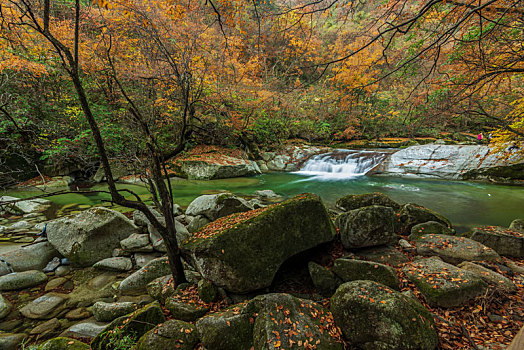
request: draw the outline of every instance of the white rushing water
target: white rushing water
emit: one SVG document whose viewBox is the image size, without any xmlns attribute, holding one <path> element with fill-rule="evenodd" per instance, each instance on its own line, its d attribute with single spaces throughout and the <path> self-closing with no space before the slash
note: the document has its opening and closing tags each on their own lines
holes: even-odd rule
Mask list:
<svg viewBox="0 0 524 350">
<path fill-rule="evenodd" d="M 296 174 L 302 175 L 313 176 L 317 178 L 329 180 L 330 179 L 347 179 L 362 176 L 366 174 L 385 159 L 389 153 L 375 151 L 363 150 L 337 150 L 330 153 L 317 155 L 308 160 Z"/>
</svg>

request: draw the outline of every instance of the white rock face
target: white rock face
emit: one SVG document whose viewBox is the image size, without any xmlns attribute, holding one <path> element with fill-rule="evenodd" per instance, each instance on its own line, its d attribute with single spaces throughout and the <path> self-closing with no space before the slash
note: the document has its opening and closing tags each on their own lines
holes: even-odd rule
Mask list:
<svg viewBox="0 0 524 350">
<path fill-rule="evenodd" d="M 427 144 L 429 145 L 412 146 L 394 153 L 383 162 L 374 172 L 377 175 L 409 176 L 418 177 L 452 179 L 461 179 L 464 174 L 469 171 L 484 168 L 508 165 L 508 162 L 500 159 L 496 153 L 492 153 L 489 146 L 481 145 L 447 145 Z"/>
</svg>

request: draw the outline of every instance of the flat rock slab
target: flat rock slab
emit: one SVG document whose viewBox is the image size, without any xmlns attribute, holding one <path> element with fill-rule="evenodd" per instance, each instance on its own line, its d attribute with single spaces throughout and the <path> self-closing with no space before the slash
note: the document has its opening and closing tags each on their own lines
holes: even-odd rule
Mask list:
<svg viewBox="0 0 524 350">
<path fill-rule="evenodd" d="M 476 274 L 486 282 L 492 285 L 496 288 L 504 291 L 509 293 L 513 293 L 517 291 L 517 287 L 512 281 L 501 274 L 480 265 L 469 262 L 462 262 L 458 267 L 465 270 L 472 272 Z"/>
<path fill-rule="evenodd" d="M 472 299 L 484 293 L 488 286 L 480 277 L 473 273 L 465 270 L 460 269 L 450 264 L 443 262 L 439 257 L 432 257 L 416 261 L 406 266 L 403 270 L 407 277 L 415 284 L 429 304 L 433 306 L 449 308 L 460 306 Z"/>
<path fill-rule="evenodd" d="M 40 271 L 33 270 L 31 271 L 17 272 L 5 275 L 0 277 L 0 291 L 18 290 L 22 289 L 36 286 L 47 281 L 47 277 L 44 273 Z"/>
<path fill-rule="evenodd" d="M 75 324 L 62 333 L 61 336 L 69 337 L 86 338 L 94 338 L 106 328 L 108 324 L 99 322 L 91 321 L 85 321 L 87 322 L 82 322 Z"/>
<path fill-rule="evenodd" d="M 416 238 L 416 242 L 417 254 L 425 256 L 439 256 L 443 260 L 451 264 L 457 264 L 466 261 L 497 261 L 501 259 L 496 251 L 478 242 L 468 238 L 438 234 L 425 234 Z"/>
<path fill-rule="evenodd" d="M 524 257 L 524 233 L 519 231 L 508 229 L 496 226 L 483 226 L 472 229 L 471 239 L 472 239 L 481 243 L 493 249 L 501 255 L 520 258 Z"/>
<path fill-rule="evenodd" d="M 33 319 L 49 319 L 57 315 L 61 311 L 63 310 L 62 305 L 67 299 L 67 295 L 61 295 L 53 293 L 48 293 L 34 300 L 27 305 L 20 309 L 20 311 L 25 317 Z"/>
<path fill-rule="evenodd" d="M 361 259 L 390 265 L 396 267 L 409 261 L 409 260 L 404 254 L 394 247 L 390 246 L 380 246 L 378 247 L 373 247 L 361 249 L 355 251 L 355 255 Z"/>
<path fill-rule="evenodd" d="M 114 257 L 110 258 L 106 258 L 94 264 L 93 267 L 98 269 L 112 271 L 128 271 L 132 269 L 133 265 L 131 259 L 126 257 Z"/>
<path fill-rule="evenodd" d="M 204 278 L 210 280 L 216 285 L 234 293 L 245 293 L 270 286 L 275 275 L 283 262 L 292 256 L 333 240 L 335 236 L 335 230 L 325 206 L 318 196 L 308 193 L 299 195 L 284 202 L 244 213 L 232 214 L 207 225 L 182 246 L 182 254 L 200 273 Z"/>
</svg>

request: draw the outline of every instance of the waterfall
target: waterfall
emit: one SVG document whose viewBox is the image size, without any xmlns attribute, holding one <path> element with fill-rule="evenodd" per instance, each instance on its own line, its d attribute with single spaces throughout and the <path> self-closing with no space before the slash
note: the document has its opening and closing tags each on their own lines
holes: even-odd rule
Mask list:
<svg viewBox="0 0 524 350">
<path fill-rule="evenodd" d="M 364 150 L 344 150 L 340 149 L 333 152 L 317 155 L 308 160 L 296 174 L 305 175 L 311 175 L 322 178 L 329 179 L 344 179 L 362 176 L 366 174 L 385 159 L 389 153 L 385 152 Z"/>
</svg>

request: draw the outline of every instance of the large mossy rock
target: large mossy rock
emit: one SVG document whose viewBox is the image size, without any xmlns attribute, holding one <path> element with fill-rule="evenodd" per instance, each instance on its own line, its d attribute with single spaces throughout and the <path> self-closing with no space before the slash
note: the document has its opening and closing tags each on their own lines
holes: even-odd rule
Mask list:
<svg viewBox="0 0 524 350">
<path fill-rule="evenodd" d="M 474 228 L 471 234 L 471 239 L 491 248 L 501 255 L 519 258 L 524 257 L 524 233 L 522 232 L 495 226 L 483 226 L 481 227 Z"/>
<path fill-rule="evenodd" d="M 395 289 L 399 289 L 399 281 L 395 271 L 392 267 L 382 264 L 374 262 L 341 258 L 334 261 L 333 272 L 345 282 L 357 280 L 367 280 L 374 281 Z"/>
<path fill-rule="evenodd" d="M 462 262 L 458 267 L 476 274 L 481 278 L 487 283 L 491 285 L 496 289 L 498 289 L 508 293 L 516 293 L 517 289 L 516 285 L 508 278 L 499 273 L 475 263 L 469 262 Z"/>
<path fill-rule="evenodd" d="M 138 228 L 122 214 L 116 211 L 100 207 L 96 207 L 82 212 L 76 215 L 59 218 L 48 223 L 47 230 L 48 241 L 64 256 L 68 258 L 72 263 L 82 266 L 90 266 L 103 259 L 112 257 L 113 249 L 120 247 L 120 241 L 126 238 L 130 235 L 138 232 Z"/>
<path fill-rule="evenodd" d="M 261 302 L 265 305 L 259 312 L 254 324 L 253 337 L 254 350 L 272 350 L 276 348 L 289 348 L 301 344 L 305 348 L 309 347 L 326 350 L 343 350 L 343 345 L 338 337 L 332 314 L 322 306 L 309 300 L 296 298 L 286 294 L 268 294 L 253 303 Z"/>
<path fill-rule="evenodd" d="M 91 350 L 90 346 L 77 340 L 72 338 L 62 337 L 58 337 L 49 340 L 37 347 L 35 350 Z"/>
<path fill-rule="evenodd" d="M 416 237 L 416 247 L 418 255 L 429 256 L 439 256 L 443 260 L 451 264 L 458 264 L 464 261 L 499 261 L 501 259 L 498 253 L 492 249 L 474 240 L 464 237 L 459 237 L 440 234 L 427 234 Z"/>
<path fill-rule="evenodd" d="M 395 227 L 397 218 L 393 209 L 389 207 L 374 205 L 352 210 L 337 217 L 335 224 L 339 229 L 342 243 L 346 249 L 350 249 L 375 246 L 392 243 L 396 241 Z"/>
<path fill-rule="evenodd" d="M 348 211 L 356 209 L 363 207 L 374 205 L 378 205 L 392 208 L 396 210 L 400 209 L 400 205 L 384 194 L 377 192 L 374 193 L 362 194 L 347 195 L 341 198 L 336 201 L 336 206 L 344 211 Z"/>
<path fill-rule="evenodd" d="M 342 284 L 331 299 L 330 308 L 337 326 L 341 329 L 344 336 L 349 343 L 359 349 L 372 350 L 378 349 L 419 350 L 425 349 L 431 350 L 436 348 L 438 340 L 431 314 L 417 301 L 376 282 L 359 280 Z"/>
<path fill-rule="evenodd" d="M 196 322 L 196 326 L 201 338 L 202 345 L 207 349 L 222 350 L 241 350 L 250 349 L 253 344 L 253 327 L 257 312 L 253 307 L 247 308 L 245 303 L 231 306 L 225 310 L 209 314 L 201 318 Z"/>
<path fill-rule="evenodd" d="M 410 234 L 413 227 L 418 224 L 425 223 L 429 221 L 437 222 L 442 224 L 447 227 L 451 227 L 452 226 L 449 220 L 443 216 L 431 210 L 421 206 L 411 203 L 407 203 L 401 207 L 398 213 L 402 230 L 406 234 Z"/>
<path fill-rule="evenodd" d="M 332 240 L 335 236 L 335 230 L 327 211 L 319 197 L 311 194 L 302 194 L 282 203 L 248 212 L 234 214 L 211 223 L 195 234 L 192 239 L 182 246 L 182 252 L 203 277 L 218 286 L 235 293 L 245 293 L 270 286 L 277 271 L 284 261 L 297 254 Z"/>
<path fill-rule="evenodd" d="M 460 306 L 472 299 L 484 293 L 488 286 L 480 277 L 473 273 L 465 270 L 460 269 L 450 264 L 443 262 L 439 257 L 432 257 L 413 262 L 404 268 L 403 270 L 407 277 L 415 284 L 429 304 L 433 306 L 449 308 Z"/>
<path fill-rule="evenodd" d="M 168 321 L 152 329 L 143 335 L 139 340 L 136 346 L 136 350 L 165 350 L 169 349 L 192 350 L 199 341 L 198 333 L 195 326 L 186 322 L 178 320 L 168 320 Z"/>
<path fill-rule="evenodd" d="M 91 348 L 94 350 L 113 350 L 123 337 L 129 336 L 136 341 L 146 333 L 161 323 L 165 323 L 166 319 L 158 302 L 153 302 L 138 310 L 137 310 L 130 314 L 118 318 L 113 321 L 100 333 L 95 337 L 91 343 Z"/>
<path fill-rule="evenodd" d="M 426 234 L 437 234 L 452 235 L 456 232 L 447 226 L 441 223 L 433 221 L 429 221 L 427 222 L 418 224 L 412 227 L 410 233 L 410 239 L 414 239 L 414 237 Z"/>
<path fill-rule="evenodd" d="M 198 197 L 191 202 L 186 210 L 186 215 L 195 216 L 201 215 L 205 217 L 209 220 L 213 221 L 219 218 L 233 214 L 233 213 L 244 212 L 254 209 L 252 205 L 245 200 L 230 193 L 220 193 L 222 194 L 204 195 Z"/>
</svg>

